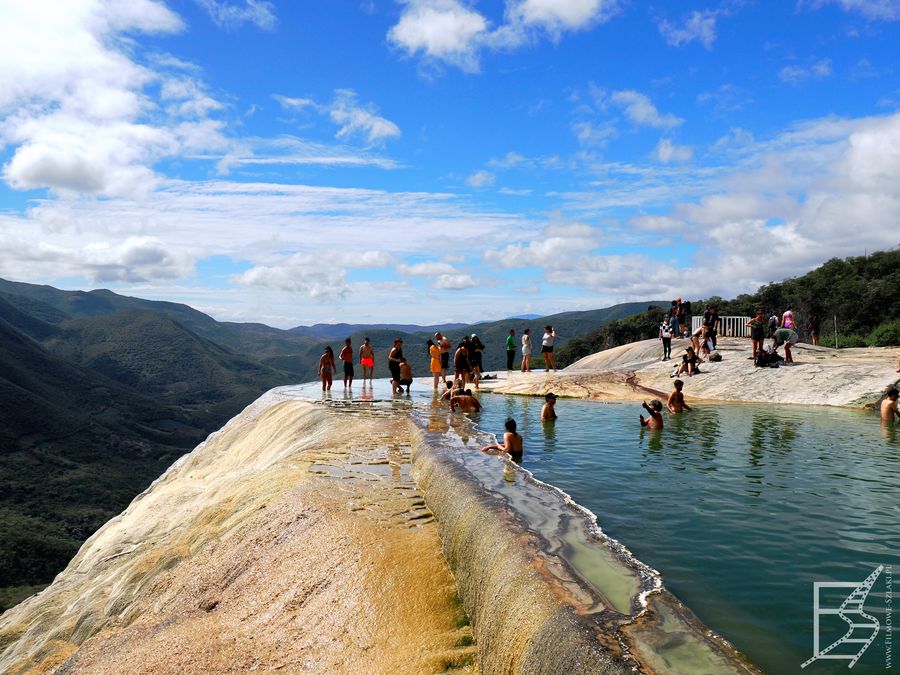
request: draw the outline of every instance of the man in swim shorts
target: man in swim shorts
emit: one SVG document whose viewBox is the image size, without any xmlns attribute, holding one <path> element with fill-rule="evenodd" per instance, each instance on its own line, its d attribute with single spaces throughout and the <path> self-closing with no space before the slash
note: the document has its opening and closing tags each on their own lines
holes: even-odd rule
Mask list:
<svg viewBox="0 0 900 675">
<path fill-rule="evenodd" d="M 407 395 L 410 393 L 410 387 L 413 381 L 413 374 L 411 366 L 404 357 L 400 357 L 399 362 L 399 371 L 400 375 L 399 384 L 401 388 L 405 386 Z"/>
<path fill-rule="evenodd" d="M 348 337 L 345 341 L 345 345 L 339 355 L 340 361 L 341 359 L 343 363 L 344 379 L 344 387 L 352 386 L 352 382 L 354 377 L 353 360 L 353 356 L 351 343 L 351 339 Z"/>
<path fill-rule="evenodd" d="M 374 351 L 370 343 L 370 337 L 365 337 L 364 342 L 359 351 L 360 363 L 363 370 L 363 381 L 364 383 L 368 371 L 368 377 L 371 385 L 372 381 L 374 368 Z"/>
</svg>

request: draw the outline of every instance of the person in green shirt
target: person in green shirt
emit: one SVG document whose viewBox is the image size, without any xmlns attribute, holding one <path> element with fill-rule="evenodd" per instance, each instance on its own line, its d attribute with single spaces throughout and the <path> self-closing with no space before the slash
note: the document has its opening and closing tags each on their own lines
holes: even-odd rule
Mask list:
<svg viewBox="0 0 900 675">
<path fill-rule="evenodd" d="M 773 338 L 775 348 L 784 345 L 785 357 L 785 363 L 793 363 L 791 348 L 799 341 L 799 335 L 792 329 L 783 327 L 776 329 Z"/>
<path fill-rule="evenodd" d="M 513 363 L 516 352 L 516 348 L 515 333 L 514 329 L 510 329 L 506 341 L 507 371 L 511 371 L 513 367 Z"/>
</svg>

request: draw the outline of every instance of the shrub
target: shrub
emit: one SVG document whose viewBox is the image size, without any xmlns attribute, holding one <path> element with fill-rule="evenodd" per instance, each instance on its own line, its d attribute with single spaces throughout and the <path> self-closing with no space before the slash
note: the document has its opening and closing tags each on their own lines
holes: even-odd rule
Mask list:
<svg viewBox="0 0 900 675">
<path fill-rule="evenodd" d="M 882 323 L 871 332 L 867 341 L 869 346 L 881 347 L 896 346 L 900 345 L 900 319 L 889 322 Z"/>
</svg>

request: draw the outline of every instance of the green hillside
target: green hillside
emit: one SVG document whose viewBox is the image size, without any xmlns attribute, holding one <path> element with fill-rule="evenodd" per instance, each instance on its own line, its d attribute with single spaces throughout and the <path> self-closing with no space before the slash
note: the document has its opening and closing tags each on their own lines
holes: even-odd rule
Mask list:
<svg viewBox="0 0 900 675">
<path fill-rule="evenodd" d="M 810 317 L 815 314 L 821 318 L 822 345 L 834 346 L 836 326 L 838 347 L 885 346 L 900 346 L 900 298 L 896 290 L 900 285 L 900 250 L 874 253 L 868 256 L 830 260 L 818 268 L 802 276 L 763 286 L 752 294 L 743 294 L 731 301 L 716 297 L 691 301 L 695 312 L 700 314 L 708 303 L 717 306 L 720 315 L 750 316 L 758 309 L 762 309 L 766 317 L 773 313 L 779 314 L 792 306 L 800 331 L 804 333 Z M 656 303 L 659 307 L 620 320 L 612 321 L 602 328 L 588 332 L 565 345 L 558 357 L 560 365 L 568 365 L 589 354 L 631 342 L 657 337 L 659 324 L 670 303 Z"/>
</svg>

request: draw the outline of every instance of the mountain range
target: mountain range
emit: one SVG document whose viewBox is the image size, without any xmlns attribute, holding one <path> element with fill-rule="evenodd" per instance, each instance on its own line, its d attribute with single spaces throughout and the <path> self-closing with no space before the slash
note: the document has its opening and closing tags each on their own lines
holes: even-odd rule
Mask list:
<svg viewBox="0 0 900 675">
<path fill-rule="evenodd" d="M 122 296 L 108 290 L 70 291 L 0 279 L 0 526 L 0 611 L 47 583 L 67 563 L 85 538 L 116 513 L 180 456 L 271 387 L 315 379 L 318 359 L 326 343 L 338 348 L 350 336 L 356 348 L 369 335 L 376 351 L 376 377 L 387 376 L 387 354 L 394 337 L 402 337 L 416 375 L 427 375 L 425 341 L 438 329 L 455 339 L 476 332 L 487 346 L 484 358 L 486 369 L 505 368 L 505 336 L 511 327 L 520 332 L 529 325 L 537 335 L 546 323 L 552 323 L 560 333 L 559 343 L 645 309 L 648 303 L 630 303 L 599 310 L 558 314 L 538 320 L 514 318 L 476 324 L 319 324 L 283 330 L 261 324 L 220 322 L 187 305 Z"/>
</svg>

